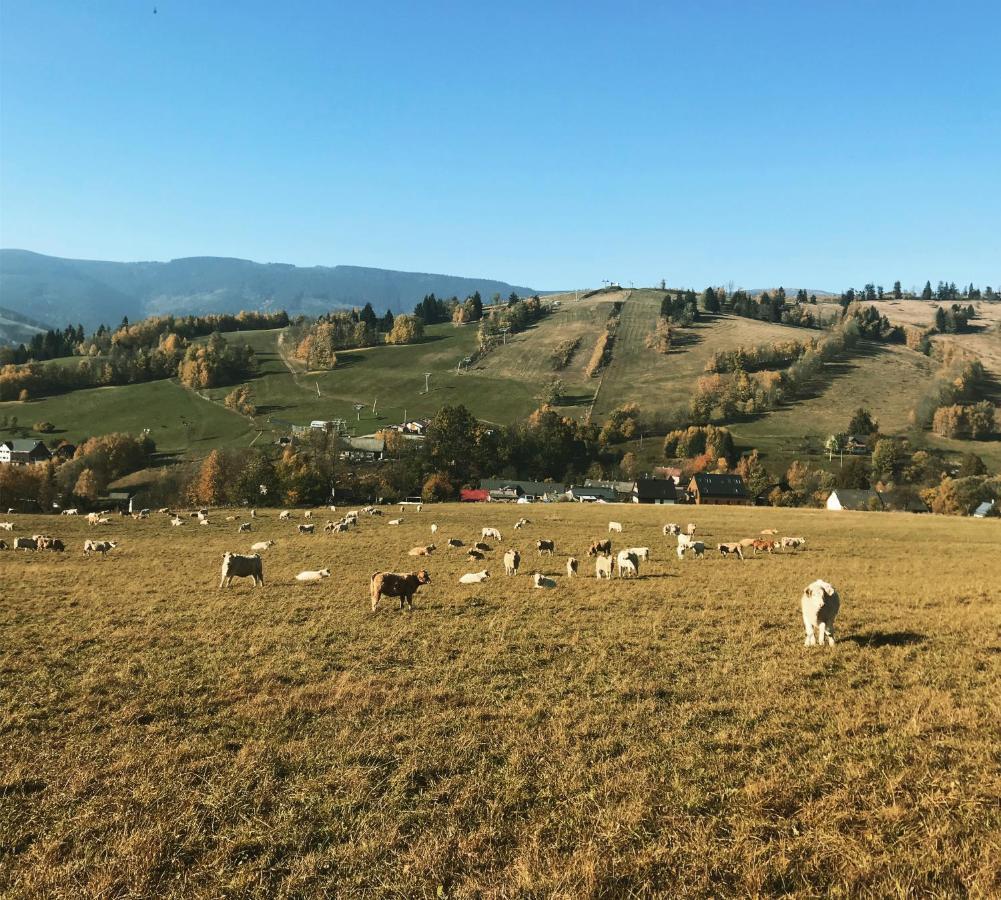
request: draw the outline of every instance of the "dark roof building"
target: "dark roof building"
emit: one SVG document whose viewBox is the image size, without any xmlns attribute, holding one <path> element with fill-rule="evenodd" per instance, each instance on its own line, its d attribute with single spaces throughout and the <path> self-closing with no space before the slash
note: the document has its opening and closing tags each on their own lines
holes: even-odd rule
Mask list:
<svg viewBox="0 0 1001 900">
<path fill-rule="evenodd" d="M 618 502 L 619 497 L 615 490 L 611 488 L 592 486 L 576 486 L 570 488 L 567 494 L 573 500 L 581 502 Z"/>
<path fill-rule="evenodd" d="M 752 501 L 749 495 L 743 479 L 740 475 L 700 473 L 692 477 L 687 490 L 692 496 L 696 504 L 705 505 L 750 505 Z"/>
<path fill-rule="evenodd" d="M 826 502 L 826 507 L 830 510 L 871 511 L 875 510 L 880 511 L 884 509 L 884 504 L 878 492 L 872 489 L 835 489 L 829 496 Z"/>
<path fill-rule="evenodd" d="M 492 497 L 497 494 L 495 498 L 508 500 L 523 497 L 534 499 L 548 498 L 552 499 L 566 492 L 566 485 L 554 482 L 545 482 L 511 479 L 480 479 L 480 489 L 489 491 Z"/>
<path fill-rule="evenodd" d="M 632 494 L 632 502 L 637 503 L 670 504 L 676 503 L 678 499 L 676 485 L 672 478 L 661 479 L 641 478 L 636 481 Z"/>
<path fill-rule="evenodd" d="M 6 440 L 0 443 L 0 463 L 15 465 L 26 465 L 35 463 L 44 462 L 51 458 L 51 453 L 42 441 L 29 439 L 27 440 Z"/>
</svg>

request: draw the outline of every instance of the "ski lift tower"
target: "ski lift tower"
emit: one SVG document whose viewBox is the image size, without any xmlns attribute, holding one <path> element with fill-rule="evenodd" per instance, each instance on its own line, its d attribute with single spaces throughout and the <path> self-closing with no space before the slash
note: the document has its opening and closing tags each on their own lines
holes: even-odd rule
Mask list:
<svg viewBox="0 0 1001 900">
<path fill-rule="evenodd" d="M 425 387 L 424 394 L 430 394 L 429 379 L 433 373 L 429 372 L 424 373 L 425 381 Z"/>
<path fill-rule="evenodd" d="M 360 414 L 361 410 L 365 408 L 366 404 L 358 403 L 353 404 L 357 417 L 357 421 L 361 422 L 360 421 Z"/>
</svg>

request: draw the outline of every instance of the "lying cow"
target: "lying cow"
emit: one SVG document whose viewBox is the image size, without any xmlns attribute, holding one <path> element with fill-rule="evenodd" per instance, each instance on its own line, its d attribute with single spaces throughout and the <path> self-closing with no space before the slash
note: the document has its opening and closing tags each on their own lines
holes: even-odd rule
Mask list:
<svg viewBox="0 0 1001 900">
<path fill-rule="evenodd" d="M 245 555 L 228 552 L 223 555 L 222 572 L 220 588 L 231 586 L 232 578 L 237 577 L 252 578 L 255 586 L 264 586 L 262 559 L 259 554 Z"/>
<path fill-rule="evenodd" d="M 379 572 L 372 575 L 370 583 L 371 603 L 372 612 L 376 612 L 381 596 L 396 597 L 400 598 L 400 609 L 403 610 L 405 605 L 411 610 L 413 609 L 412 598 L 421 585 L 429 584 L 431 580 L 428 571 L 423 569 L 418 572 L 404 573 Z"/>
</svg>

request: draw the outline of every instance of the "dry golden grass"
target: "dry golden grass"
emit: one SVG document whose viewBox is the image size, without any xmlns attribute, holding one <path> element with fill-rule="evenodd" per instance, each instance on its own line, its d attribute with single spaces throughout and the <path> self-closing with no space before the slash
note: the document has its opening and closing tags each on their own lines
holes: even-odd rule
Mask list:
<svg viewBox="0 0 1001 900">
<path fill-rule="evenodd" d="M 428 507 L 396 528 L 368 517 L 350 534 L 301 536 L 268 511 L 248 537 L 217 515 L 209 528 L 123 520 L 101 531 L 122 544 L 108 559 L 84 559 L 80 547 L 95 530 L 80 520 L 18 517 L 17 533 L 52 532 L 71 544 L 66 555 L 0 552 L 0 896 L 13 897 L 365 896 L 370 897 L 997 896 L 1001 890 L 1001 698 L 999 612 L 1001 522 L 769 509 L 477 505 Z M 407 549 L 428 542 L 433 520 L 439 547 L 451 536 L 471 542 L 488 523 L 525 554 L 520 577 L 505 579 L 498 549 L 489 554 L 490 582 L 460 588 L 457 576 L 483 567 L 441 550 L 428 563 L 434 581 L 417 595 L 414 613 L 368 609 L 367 578 L 379 568 L 413 569 Z M 694 521 L 708 544 L 755 534 L 767 526 L 809 539 L 806 551 L 746 560 L 677 561 L 659 528 L 665 521 Z M 636 581 L 566 580 L 562 566 L 572 551 L 590 573 L 583 551 L 613 517 L 626 525 L 616 544 L 652 546 L 655 556 Z M 836 648 L 804 648 L 798 603 L 803 586 L 818 576 L 833 582 L 843 597 Z M 220 554 L 268 537 L 279 542 L 265 557 L 266 588 L 218 589 Z M 328 565 L 335 575 L 317 588 L 294 584 L 295 572 Z M 528 573 L 537 567 L 557 577 L 556 590 L 534 590 Z M 533 548 L 538 536 L 556 539 L 558 555 L 540 562 Z M 516 533 L 510 526 L 524 513 L 534 524 Z"/>
</svg>

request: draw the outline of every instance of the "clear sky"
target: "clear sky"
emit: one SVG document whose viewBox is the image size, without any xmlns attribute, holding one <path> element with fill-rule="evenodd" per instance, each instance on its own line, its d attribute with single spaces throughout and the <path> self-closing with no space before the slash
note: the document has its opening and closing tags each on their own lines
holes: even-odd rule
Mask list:
<svg viewBox="0 0 1001 900">
<path fill-rule="evenodd" d="M 129 260 L 217 254 L 306 265 L 344 263 L 505 279 L 543 289 L 598 285 L 604 277 L 638 284 L 792 286 L 836 290 L 868 282 L 1001 284 L 1001 3 L 871 0 L 664 2 L 345 3 L 286 0 L 0 0 L 0 245 L 71 257 Z"/>
</svg>

